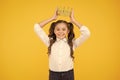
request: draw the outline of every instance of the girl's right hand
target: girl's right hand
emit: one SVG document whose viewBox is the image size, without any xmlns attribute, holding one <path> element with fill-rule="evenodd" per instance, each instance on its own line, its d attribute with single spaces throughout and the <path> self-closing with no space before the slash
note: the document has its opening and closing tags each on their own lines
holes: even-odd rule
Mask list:
<svg viewBox="0 0 120 80">
<path fill-rule="evenodd" d="M 52 18 L 52 20 L 56 20 L 58 16 L 58 8 L 56 8 L 55 12 Z"/>
</svg>

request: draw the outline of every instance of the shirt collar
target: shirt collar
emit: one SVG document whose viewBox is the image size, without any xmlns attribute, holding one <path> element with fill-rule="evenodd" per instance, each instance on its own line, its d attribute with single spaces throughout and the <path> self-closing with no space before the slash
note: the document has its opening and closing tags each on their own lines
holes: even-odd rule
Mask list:
<svg viewBox="0 0 120 80">
<path fill-rule="evenodd" d="M 59 39 L 61 38 L 56 38 L 56 41 L 61 41 L 61 40 L 66 42 L 67 40 L 67 38 Z"/>
</svg>

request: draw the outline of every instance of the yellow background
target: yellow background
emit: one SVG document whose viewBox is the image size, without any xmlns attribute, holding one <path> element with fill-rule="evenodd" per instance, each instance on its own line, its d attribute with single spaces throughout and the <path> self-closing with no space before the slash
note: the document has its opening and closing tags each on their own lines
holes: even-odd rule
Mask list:
<svg viewBox="0 0 120 80">
<path fill-rule="evenodd" d="M 0 80 L 48 80 L 48 63 L 47 48 L 43 43 L 37 36 L 34 31 L 33 28 L 34 23 L 50 18 L 53 14 L 55 9 L 57 6 L 61 6 L 70 7 L 74 9 L 75 17 L 78 21 L 85 25 L 90 29 L 91 33 L 91 35 L 89 39 L 85 42 L 80 47 L 76 49 L 75 54 L 75 62 L 74 66 L 75 72 L 75 80 L 120 80 L 120 47 L 120 14 L 120 1 L 118 0 L 0 0 Z M 75 25 L 75 32 L 77 38 L 79 36 L 79 32 L 78 27 L 77 29 Z M 49 25 L 51 24 L 49 24 L 44 27 L 44 29 L 48 34 Z M 60 16 L 58 19 L 66 19 L 65 17 L 61 18 Z"/>
</svg>

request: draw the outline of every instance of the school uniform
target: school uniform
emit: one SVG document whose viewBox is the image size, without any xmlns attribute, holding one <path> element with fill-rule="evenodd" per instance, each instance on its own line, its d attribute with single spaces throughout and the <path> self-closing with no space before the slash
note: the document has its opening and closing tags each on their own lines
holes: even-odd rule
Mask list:
<svg viewBox="0 0 120 80">
<path fill-rule="evenodd" d="M 51 46 L 51 54 L 49 56 L 49 80 L 74 80 L 74 71 L 73 60 L 70 55 L 70 48 L 67 42 L 67 39 L 65 38 L 61 39 L 57 38 L 56 39 L 55 43 Z M 88 28 L 87 27 L 83 25 L 83 27 L 82 25 L 80 29 L 81 35 L 79 37 L 73 40 L 73 50 L 79 46 L 90 36 L 90 32 Z M 35 32 L 38 36 L 46 45 L 48 47 L 50 43 L 49 41 L 49 37 L 48 36 L 40 26 L 39 24 L 35 24 L 34 26 L 34 30 Z"/>
</svg>

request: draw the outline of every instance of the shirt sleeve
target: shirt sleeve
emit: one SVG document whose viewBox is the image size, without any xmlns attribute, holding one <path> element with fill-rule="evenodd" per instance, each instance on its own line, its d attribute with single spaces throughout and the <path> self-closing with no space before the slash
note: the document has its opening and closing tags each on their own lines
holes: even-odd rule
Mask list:
<svg viewBox="0 0 120 80">
<path fill-rule="evenodd" d="M 34 31 L 38 36 L 44 43 L 48 48 L 49 45 L 49 37 L 48 36 L 43 29 L 44 28 L 41 28 L 39 24 L 35 23 L 37 24 L 34 24 Z"/>
<path fill-rule="evenodd" d="M 90 34 L 90 33 L 89 29 L 85 26 L 83 25 L 80 29 L 81 35 L 79 37 L 74 40 L 73 41 L 73 49 L 74 49 L 81 45 L 85 40 L 89 38 Z"/>
</svg>

